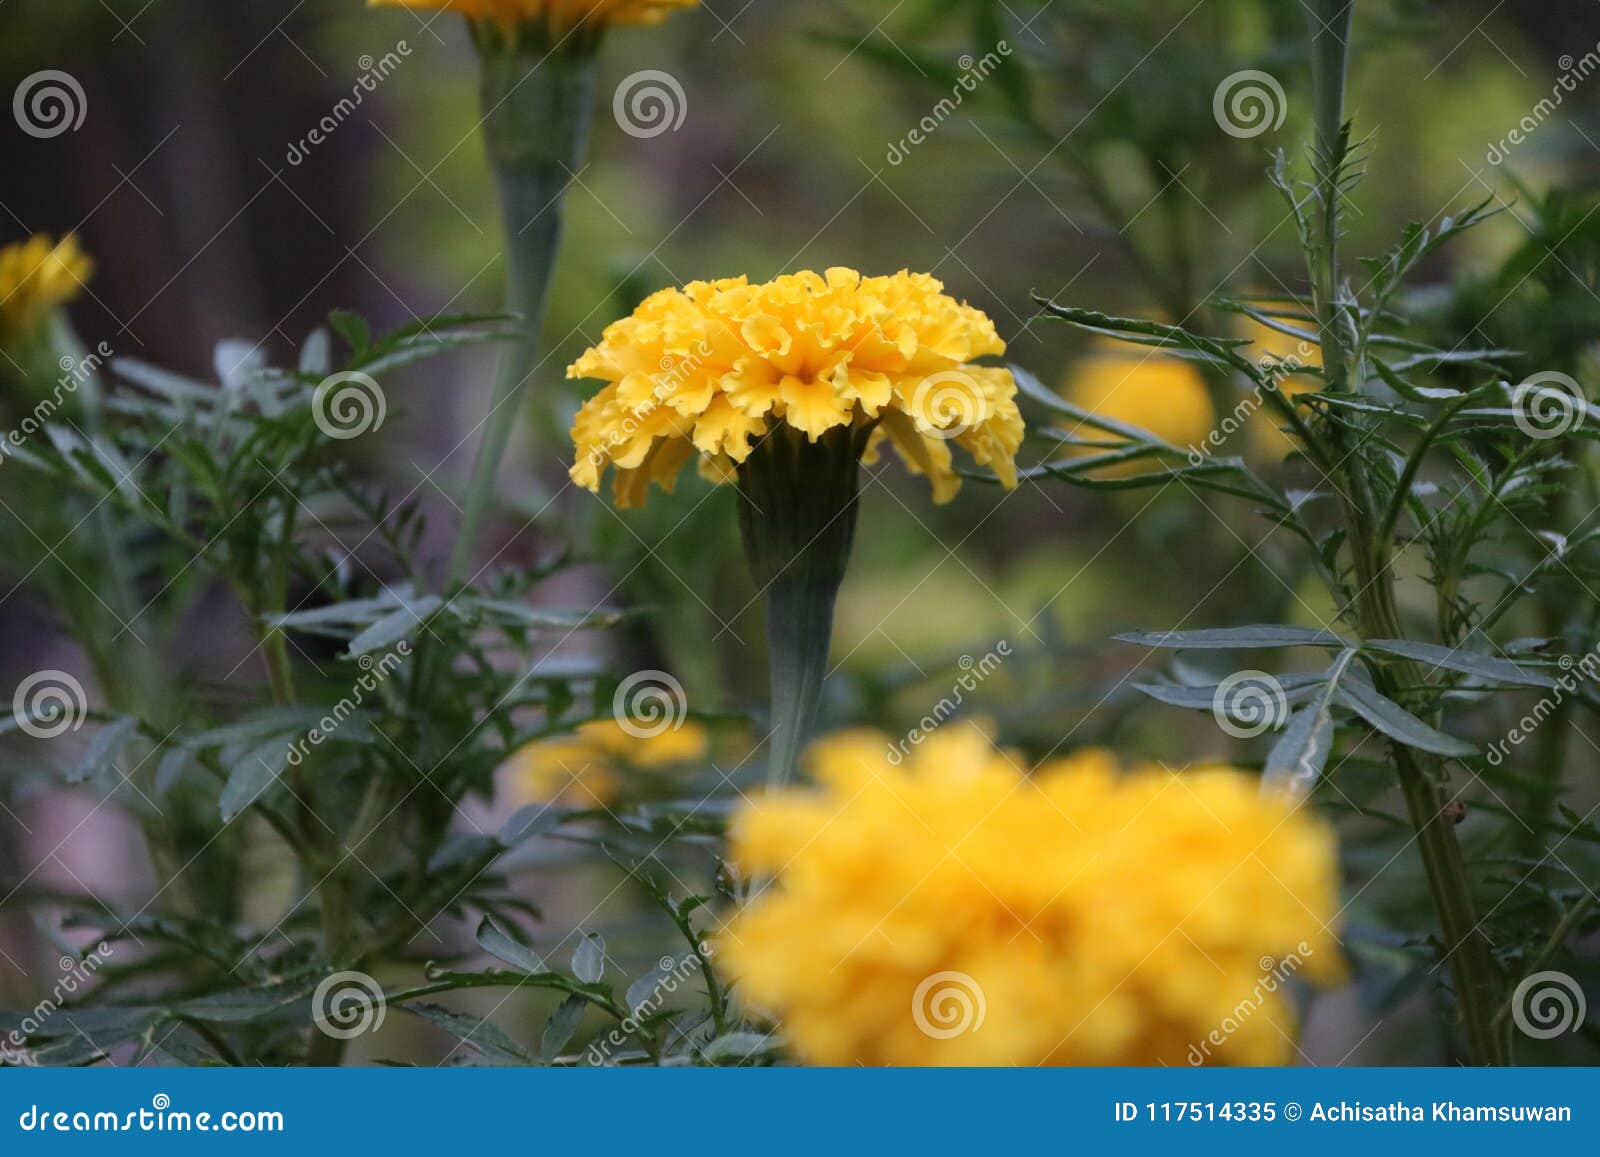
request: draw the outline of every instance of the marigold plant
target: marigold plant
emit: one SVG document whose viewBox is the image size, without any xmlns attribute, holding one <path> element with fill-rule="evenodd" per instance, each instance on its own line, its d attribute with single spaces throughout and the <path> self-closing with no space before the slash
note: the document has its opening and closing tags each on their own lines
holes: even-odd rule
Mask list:
<svg viewBox="0 0 1600 1157">
<path fill-rule="evenodd" d="M 936 502 L 948 501 L 960 488 L 950 449 L 952 442 L 1015 486 L 1014 456 L 1024 434 L 1012 376 L 1007 369 L 973 364 L 975 358 L 1003 355 L 1006 346 L 985 314 L 946 295 L 938 279 L 905 271 L 886 277 L 867 277 L 851 269 L 834 268 L 822 273 L 806 271 L 756 285 L 744 277 L 691 284 L 651 295 L 632 316 L 608 326 L 601 342 L 569 367 L 569 377 L 599 379 L 609 383 L 581 409 L 572 431 L 578 454 L 570 474 L 582 487 L 597 491 L 607 465 L 616 466 L 615 497 L 620 506 L 637 506 L 651 480 L 670 490 L 681 467 L 698 452 L 704 473 L 718 481 L 729 480 L 771 429 L 784 425 L 814 442 L 832 430 L 868 431 L 866 454 L 887 438 L 913 472 L 928 475 Z"/>
<path fill-rule="evenodd" d="M 44 234 L 37 234 L 24 241 L 0 248 L 0 343 L 8 344 L 22 339 L 35 330 L 48 313 L 76 297 L 92 274 L 93 264 L 70 233 L 57 241 Z"/>
<path fill-rule="evenodd" d="M 795 1049 L 810 1062 L 832 1065 L 1184 1064 L 1201 1041 L 1204 1061 L 1273 1065 L 1290 1060 L 1293 1016 L 1281 982 L 1286 972 L 1325 982 L 1342 974 L 1333 925 L 1339 909 L 1335 844 L 1328 828 L 1281 797 L 1261 797 L 1255 779 L 1223 766 L 1199 766 L 1180 773 L 1149 763 L 1119 773 L 1114 756 L 1094 750 L 1046 763 L 1030 778 L 977 728 L 953 724 L 933 734 L 901 762 L 885 734 L 856 730 L 820 741 L 810 755 L 820 791 L 789 790 L 746 804 L 731 831 L 732 857 L 751 876 L 777 878 L 734 919 L 721 943 L 723 961 L 747 1001 L 778 1014 Z"/>
<path fill-rule="evenodd" d="M 584 724 L 571 735 L 525 745 L 509 762 L 518 795 L 532 802 L 554 802 L 583 807 L 606 807 L 617 799 L 629 771 L 659 769 L 702 759 L 708 750 L 708 739 L 703 727 L 687 720 L 655 731 L 611 719 Z"/>
</svg>

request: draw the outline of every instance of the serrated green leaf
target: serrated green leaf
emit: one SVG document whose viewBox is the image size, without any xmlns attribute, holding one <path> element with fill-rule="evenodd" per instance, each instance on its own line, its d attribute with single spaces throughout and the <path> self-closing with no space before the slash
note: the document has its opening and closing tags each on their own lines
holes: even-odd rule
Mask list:
<svg viewBox="0 0 1600 1157">
<path fill-rule="evenodd" d="M 597 934 L 587 933 L 583 937 L 574 953 L 571 966 L 574 974 L 580 982 L 587 984 L 596 984 L 602 979 L 605 968 L 605 940 Z"/>
<path fill-rule="evenodd" d="M 476 935 L 477 942 L 481 948 L 503 962 L 530 974 L 546 973 L 551 971 L 539 955 L 498 926 L 492 918 L 486 916 L 479 925 Z"/>
<path fill-rule="evenodd" d="M 540 1056 L 546 1063 L 554 1061 L 571 1040 L 586 1014 L 589 1002 L 583 996 L 573 995 L 563 1000 L 548 1021 L 541 1039 Z"/>
</svg>

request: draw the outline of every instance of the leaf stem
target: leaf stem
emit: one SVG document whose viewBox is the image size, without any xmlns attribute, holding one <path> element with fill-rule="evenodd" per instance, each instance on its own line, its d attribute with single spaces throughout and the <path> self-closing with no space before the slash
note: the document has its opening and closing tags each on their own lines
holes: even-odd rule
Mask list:
<svg viewBox="0 0 1600 1157">
<path fill-rule="evenodd" d="M 1486 940 L 1480 932 L 1465 865 L 1452 819 L 1445 815 L 1446 801 L 1435 767 L 1424 767 L 1411 750 L 1396 742 L 1391 751 L 1441 927 L 1470 1054 L 1475 1064 L 1496 1066 L 1505 1060 L 1500 1038 L 1493 1025 L 1497 980 Z M 1344 95 L 1355 0 L 1312 0 L 1307 9 L 1313 49 L 1316 136 L 1313 157 L 1319 218 L 1311 272 L 1327 388 L 1336 392 L 1350 389 L 1357 366 L 1351 366 L 1338 253 L 1342 196 L 1341 177 L 1348 141 L 1344 115 Z M 1403 638 L 1390 566 L 1389 543 L 1380 538 L 1372 516 L 1378 509 L 1358 446 L 1350 446 L 1344 428 L 1335 422 L 1330 432 L 1349 491 L 1340 490 L 1357 587 L 1355 608 L 1360 634 L 1366 638 Z M 1405 663 L 1372 671 L 1379 693 L 1392 694 L 1397 683 L 1414 683 L 1417 677 Z"/>
<path fill-rule="evenodd" d="M 448 574 L 452 586 L 467 577 L 526 384 L 538 361 L 540 333 L 561 233 L 563 194 L 568 183 L 582 167 L 587 148 L 596 81 L 592 50 L 569 51 L 527 39 L 506 42 L 486 32 L 480 37 L 481 89 L 486 145 L 499 194 L 507 262 L 507 310 L 519 317 L 520 336 L 504 350 L 476 458 Z"/>
</svg>

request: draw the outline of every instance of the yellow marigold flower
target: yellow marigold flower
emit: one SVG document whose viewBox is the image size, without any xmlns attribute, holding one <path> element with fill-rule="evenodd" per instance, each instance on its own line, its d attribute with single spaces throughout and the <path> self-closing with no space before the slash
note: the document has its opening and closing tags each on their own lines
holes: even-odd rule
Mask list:
<svg viewBox="0 0 1600 1157">
<path fill-rule="evenodd" d="M 543 19 L 558 33 L 579 26 L 600 26 L 612 24 L 649 24 L 659 22 L 676 10 L 696 5 L 699 0 L 368 0 L 371 6 L 402 6 L 412 8 L 455 11 L 472 19 L 491 21 L 505 27 Z"/>
<path fill-rule="evenodd" d="M 820 791 L 781 790 L 747 805 L 732 826 L 732 856 L 743 872 L 777 879 L 734 917 L 718 948 L 747 1003 L 774 1013 L 801 1059 L 825 1065 L 1280 1064 L 1290 1058 L 1293 1014 L 1282 990 L 1289 974 L 1324 982 L 1342 976 L 1337 944 L 1328 926 L 1338 911 L 1336 849 L 1329 829 L 1282 798 L 1262 798 L 1255 778 L 1225 767 L 1196 767 L 1180 774 L 1150 764 L 1119 772 L 1115 756 L 1096 750 L 1048 763 L 1029 778 L 977 728 L 951 724 L 913 748 L 868 730 L 829 737 L 809 753 Z"/>
<path fill-rule="evenodd" d="M 1216 426 L 1215 410 L 1204 377 L 1191 362 L 1158 354 L 1128 353 L 1129 347 L 1119 345 L 1116 353 L 1107 350 L 1089 356 L 1074 367 L 1063 391 L 1068 400 L 1095 415 L 1144 429 L 1181 450 L 1203 445 Z M 1158 464 L 1150 458 L 1110 465 L 1095 473 L 1108 478 L 1126 477 L 1154 470 Z M 1116 441 L 1116 436 L 1085 425 L 1076 430 L 1077 435 L 1099 441 Z M 1101 448 L 1071 447 L 1069 457 L 1084 457 L 1107 452 Z"/>
<path fill-rule="evenodd" d="M 651 480 L 670 491 L 682 466 L 698 453 L 704 474 L 718 481 L 730 480 L 769 431 L 782 424 L 814 443 L 831 430 L 868 431 L 865 458 L 871 462 L 882 439 L 890 441 L 913 472 L 929 476 L 936 502 L 949 501 L 961 484 L 952 466 L 952 442 L 995 471 L 1008 487 L 1017 482 L 1013 458 L 1024 434 L 1010 371 L 971 364 L 974 358 L 1003 354 L 1005 347 L 986 314 L 946 296 L 939 280 L 919 273 L 866 278 L 850 268 L 785 275 L 763 285 L 742 278 L 696 283 L 655 293 L 630 316 L 608 327 L 601 342 L 569 368 L 568 376 L 609 382 L 579 412 L 572 432 L 578 454 L 570 476 L 587 489 L 598 491 L 606 465 L 616 465 L 615 496 L 620 507 L 639 505 Z"/>
<path fill-rule="evenodd" d="M 25 241 L 0 248 L 0 342 L 13 342 L 30 334 L 50 312 L 74 298 L 92 273 L 92 262 L 81 250 L 74 236 L 68 235 L 55 243 L 48 235 L 38 234 Z"/>
<path fill-rule="evenodd" d="M 581 725 L 573 735 L 532 743 L 518 750 L 509 761 L 518 796 L 530 802 L 548 802 L 583 808 L 609 807 L 620 796 L 628 771 L 651 770 L 694 762 L 705 757 L 709 742 L 704 728 L 689 720 L 657 732 L 654 725 L 629 728 L 614 720 L 600 720 Z"/>
</svg>

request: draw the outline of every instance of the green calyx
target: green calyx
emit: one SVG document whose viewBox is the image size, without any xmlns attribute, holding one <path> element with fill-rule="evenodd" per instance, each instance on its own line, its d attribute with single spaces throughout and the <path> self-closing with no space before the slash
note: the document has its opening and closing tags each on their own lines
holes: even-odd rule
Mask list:
<svg viewBox="0 0 1600 1157">
<path fill-rule="evenodd" d="M 739 516 L 742 540 L 752 574 L 765 596 L 772 706 L 772 732 L 769 753 L 769 782 L 780 785 L 792 779 L 798 756 L 813 729 L 827 666 L 835 602 L 849 561 L 856 521 L 860 458 L 870 429 L 835 429 L 814 442 L 781 423 L 759 443 L 738 470 Z"/>
<path fill-rule="evenodd" d="M 571 178 L 584 166 L 597 87 L 593 52 L 553 51 L 533 36 L 506 38 L 491 26 L 476 25 L 481 61 L 481 91 L 485 142 L 500 200 L 507 269 L 506 311 L 517 316 L 517 336 L 505 346 L 451 564 L 451 581 L 467 579 L 481 525 L 495 490 L 495 483 L 527 382 L 538 362 L 540 333 L 561 233 L 563 195 Z"/>
</svg>

